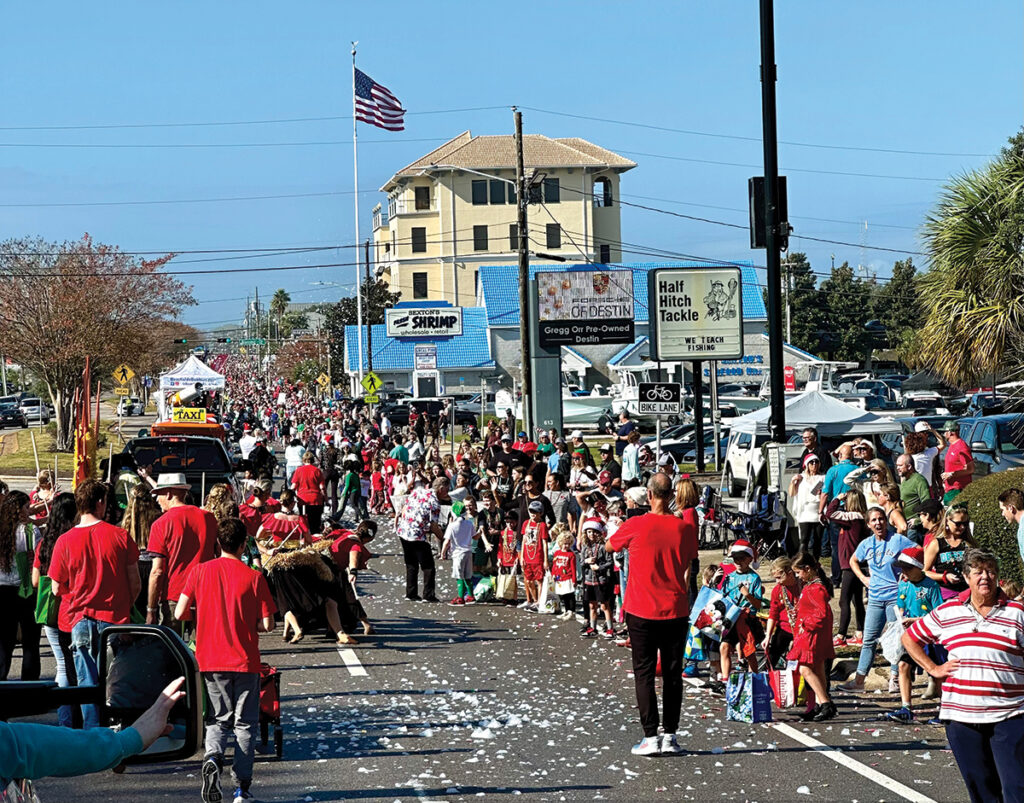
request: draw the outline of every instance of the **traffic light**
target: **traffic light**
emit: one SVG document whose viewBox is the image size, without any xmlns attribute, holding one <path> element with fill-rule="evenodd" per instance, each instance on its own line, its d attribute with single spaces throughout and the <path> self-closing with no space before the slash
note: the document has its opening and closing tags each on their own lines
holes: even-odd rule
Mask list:
<svg viewBox="0 0 1024 803">
<path fill-rule="evenodd" d="M 187 344 L 187 341 L 188 342 L 186 338 L 182 338 L 180 339 L 174 339 L 174 344 Z"/>
<path fill-rule="evenodd" d="M 220 344 L 230 344 L 233 340 L 229 337 L 224 337 L 222 338 L 217 338 L 216 342 Z"/>
</svg>

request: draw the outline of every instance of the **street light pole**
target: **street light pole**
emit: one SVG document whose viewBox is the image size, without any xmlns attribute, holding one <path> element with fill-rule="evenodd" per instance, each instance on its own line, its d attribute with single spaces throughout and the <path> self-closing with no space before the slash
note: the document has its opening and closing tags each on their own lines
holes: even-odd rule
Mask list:
<svg viewBox="0 0 1024 803">
<path fill-rule="evenodd" d="M 369 308 L 367 308 L 366 313 L 367 358 L 367 366 L 368 372 L 372 373 L 373 369 L 372 344 L 372 325 L 369 315 Z M 364 260 L 366 268 L 366 274 L 367 292 L 369 292 L 369 284 L 371 279 L 370 258 L 370 242 L 368 238 L 365 242 L 365 249 Z M 367 307 L 369 304 L 369 299 L 367 299 Z"/>
<path fill-rule="evenodd" d="M 763 127 L 765 215 L 765 235 L 769 340 L 771 435 L 773 442 L 785 442 L 785 404 L 781 294 L 781 277 L 778 160 L 777 156 L 776 83 L 773 0 L 760 0 L 761 70 Z"/>
<path fill-rule="evenodd" d="M 531 323 L 529 319 L 529 257 L 527 231 L 527 214 L 528 190 L 525 173 L 523 149 L 521 112 L 513 106 L 515 133 L 516 162 L 517 223 L 518 243 L 518 269 L 520 316 L 521 362 L 521 385 L 523 429 L 529 437 L 533 438 L 531 400 L 532 380 L 530 358 L 529 336 Z"/>
</svg>

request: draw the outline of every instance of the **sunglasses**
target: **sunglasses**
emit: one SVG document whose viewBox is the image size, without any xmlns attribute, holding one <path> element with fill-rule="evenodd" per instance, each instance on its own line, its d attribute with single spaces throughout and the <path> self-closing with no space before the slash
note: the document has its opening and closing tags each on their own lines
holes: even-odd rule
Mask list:
<svg viewBox="0 0 1024 803">
<path fill-rule="evenodd" d="M 968 526 L 969 522 L 966 520 L 950 520 L 949 524 L 957 527 L 958 528 L 963 528 Z"/>
</svg>

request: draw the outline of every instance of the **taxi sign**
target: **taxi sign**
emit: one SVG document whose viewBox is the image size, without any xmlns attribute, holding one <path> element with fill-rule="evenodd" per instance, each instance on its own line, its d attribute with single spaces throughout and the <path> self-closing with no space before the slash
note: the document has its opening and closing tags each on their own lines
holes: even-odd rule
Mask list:
<svg viewBox="0 0 1024 803">
<path fill-rule="evenodd" d="M 128 396 L 130 393 L 130 389 L 125 386 L 120 386 L 113 389 L 114 394 L 118 396 Z"/>
<path fill-rule="evenodd" d="M 172 421 L 176 423 L 205 423 L 207 412 L 206 408 L 192 408 L 184 407 L 182 408 L 176 408 L 172 410 Z"/>
<path fill-rule="evenodd" d="M 379 376 L 372 371 L 366 373 L 360 383 L 367 393 L 374 394 L 383 387 L 383 383 Z"/>
<path fill-rule="evenodd" d="M 321 373 L 317 378 L 317 383 L 323 388 L 327 388 L 330 383 L 330 377 L 325 373 Z"/>
<path fill-rule="evenodd" d="M 120 364 L 113 372 L 113 376 L 118 383 L 126 386 L 135 375 L 134 371 L 126 364 Z"/>
<path fill-rule="evenodd" d="M 367 394 L 362 397 L 365 404 L 379 404 L 380 400 L 379 396 L 375 394 Z"/>
</svg>

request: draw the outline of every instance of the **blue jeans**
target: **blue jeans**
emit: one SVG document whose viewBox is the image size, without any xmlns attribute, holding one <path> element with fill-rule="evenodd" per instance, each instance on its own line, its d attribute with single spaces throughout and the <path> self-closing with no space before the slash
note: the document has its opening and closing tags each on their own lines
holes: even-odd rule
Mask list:
<svg viewBox="0 0 1024 803">
<path fill-rule="evenodd" d="M 55 680 L 59 688 L 66 688 L 70 686 L 63 651 L 59 641 L 59 632 L 56 627 L 44 626 L 43 631 L 53 654 L 56 667 Z M 72 710 L 70 705 L 63 705 L 58 708 L 58 724 L 63 727 L 72 727 Z"/>
<path fill-rule="evenodd" d="M 98 671 L 99 655 L 102 643 L 101 632 L 110 625 L 108 623 L 83 617 L 72 629 L 71 648 L 79 686 L 97 686 L 99 679 Z M 99 726 L 97 706 L 90 704 L 82 704 L 83 728 L 87 729 Z"/>
<path fill-rule="evenodd" d="M 870 670 L 874 657 L 877 642 L 887 622 L 896 621 L 896 600 L 882 601 L 869 599 L 866 609 L 863 639 L 863 643 L 856 672 L 861 676 L 866 676 Z M 897 672 L 897 665 L 892 665 L 891 672 Z"/>
<path fill-rule="evenodd" d="M 983 803 L 987 801 L 1002 801 L 1006 803 L 1021 803 L 1024 799 L 1024 716 L 1018 716 L 996 723 L 972 724 L 953 721 L 946 722 L 946 735 L 968 791 L 972 803 Z"/>
</svg>

